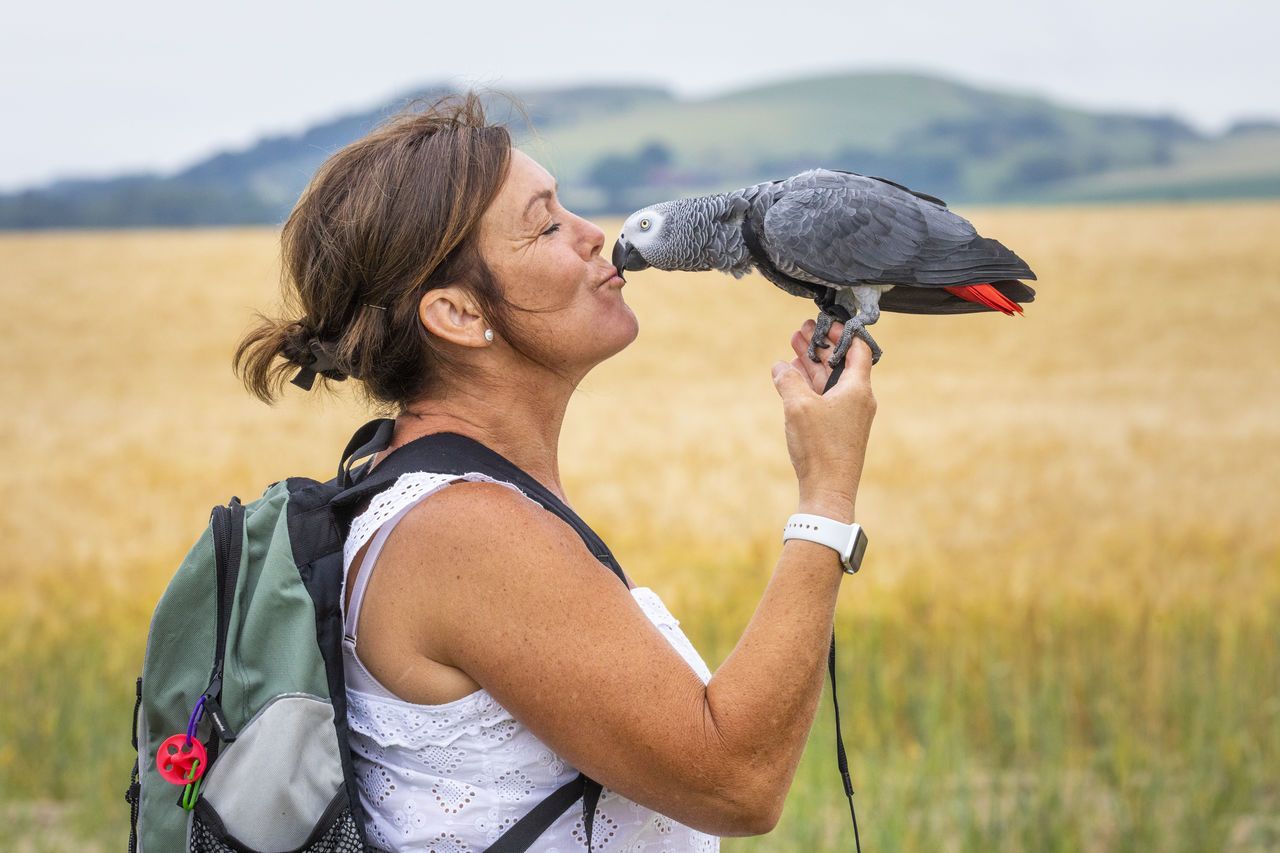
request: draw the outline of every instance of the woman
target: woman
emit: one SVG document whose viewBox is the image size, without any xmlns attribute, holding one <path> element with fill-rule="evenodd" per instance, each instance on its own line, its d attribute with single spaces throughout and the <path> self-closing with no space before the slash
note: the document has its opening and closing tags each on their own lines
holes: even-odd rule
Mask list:
<svg viewBox="0 0 1280 853">
<path fill-rule="evenodd" d="M 834 549 L 790 539 L 747 631 L 713 677 L 654 591 L 606 572 L 572 529 L 506 482 L 423 473 L 403 476 L 356 517 L 347 543 L 348 691 L 352 743 L 371 842 L 388 849 L 482 850 L 547 794 L 581 771 L 604 786 L 593 825 L 596 850 L 717 850 L 719 836 L 767 834 L 779 818 L 820 698 L 841 568 Z M 477 96 L 470 93 L 397 118 L 336 153 L 320 169 L 283 228 L 284 259 L 296 321 L 266 320 L 243 341 L 235 358 L 249 388 L 270 402 L 289 373 L 308 363 L 329 380 L 357 377 L 369 398 L 398 412 L 392 449 L 423 435 L 451 430 L 497 450 L 567 503 L 558 468 L 559 431 L 574 388 L 592 368 L 632 343 L 639 330 L 597 226 L 560 206 L 551 174 L 512 144 L 505 128 L 487 125 Z M 830 368 L 806 358 L 812 319 L 790 338 L 795 359 L 773 365 L 773 378 L 783 403 L 788 449 L 799 480 L 799 510 L 850 522 L 875 403 L 869 383 L 870 353 L 864 343 L 853 346 L 837 387 L 822 395 Z M 570 808 L 539 840 L 536 850 L 583 849 L 582 815 Z"/>
</svg>

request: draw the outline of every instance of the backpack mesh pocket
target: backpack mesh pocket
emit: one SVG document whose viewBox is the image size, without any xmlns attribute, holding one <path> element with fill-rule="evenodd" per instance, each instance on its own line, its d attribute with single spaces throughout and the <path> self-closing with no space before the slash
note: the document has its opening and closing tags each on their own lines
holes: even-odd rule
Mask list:
<svg viewBox="0 0 1280 853">
<path fill-rule="evenodd" d="M 367 848 L 362 844 L 359 831 L 344 792 L 340 792 L 324 822 L 318 826 L 310 839 L 291 853 L 363 853 Z M 190 853 L 258 853 L 252 849 L 242 844 L 227 832 L 220 818 L 206 802 L 201 799 L 192 814 L 189 849 Z"/>
</svg>

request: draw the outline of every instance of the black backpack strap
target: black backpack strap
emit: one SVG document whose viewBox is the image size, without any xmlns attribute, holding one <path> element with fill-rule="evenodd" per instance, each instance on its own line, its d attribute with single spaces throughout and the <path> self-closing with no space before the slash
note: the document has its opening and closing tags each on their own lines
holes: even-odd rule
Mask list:
<svg viewBox="0 0 1280 853">
<path fill-rule="evenodd" d="M 514 824 L 487 849 L 484 853 L 524 853 L 579 798 L 583 800 L 585 833 L 588 840 L 587 849 L 591 850 L 591 838 L 594 812 L 601 790 L 599 784 L 580 773 L 576 777 L 563 785 L 542 801 Z"/>
<path fill-rule="evenodd" d="M 394 429 L 394 420 L 384 418 L 371 421 L 362 426 L 352 437 L 344 451 L 338 469 L 336 481 L 340 489 L 346 489 L 359 479 L 360 475 L 367 472 L 367 466 L 354 475 L 351 470 L 351 466 L 355 461 L 383 450 L 390 445 Z"/>
<path fill-rule="evenodd" d="M 625 575 L 608 546 L 577 514 L 541 483 L 500 454 L 474 439 L 457 433 L 443 432 L 423 436 L 395 450 L 364 476 L 333 498 L 334 508 L 341 514 L 351 510 L 362 500 L 386 488 L 404 473 L 420 471 L 455 474 L 477 471 L 517 485 L 546 509 L 554 513 L 575 530 L 593 555 L 625 582 Z M 375 453 L 387 445 L 376 446 L 376 439 L 384 435 L 389 443 L 389 421 L 375 421 L 365 425 L 352 440 L 343 461 L 343 468 L 349 471 L 350 463 L 359 457 L 352 453 Z M 367 440 L 367 444 L 352 452 L 361 437 Z"/>
<path fill-rule="evenodd" d="M 211 720 L 214 735 L 207 747 L 207 759 L 210 765 L 215 761 L 221 744 L 233 742 L 237 735 L 230 727 L 221 706 L 225 657 L 233 603 L 235 599 L 241 566 L 246 514 L 244 506 L 238 498 L 233 496 L 227 506 L 215 506 L 211 513 L 210 523 L 215 554 L 217 601 L 215 658 L 208 685 L 201 697 L 205 716 Z"/>
<path fill-rule="evenodd" d="M 584 790 L 582 795 L 583 809 L 584 830 L 587 841 L 587 852 L 591 853 L 592 846 L 593 820 L 597 805 L 602 792 L 602 786 L 588 777 L 584 777 Z"/>
</svg>

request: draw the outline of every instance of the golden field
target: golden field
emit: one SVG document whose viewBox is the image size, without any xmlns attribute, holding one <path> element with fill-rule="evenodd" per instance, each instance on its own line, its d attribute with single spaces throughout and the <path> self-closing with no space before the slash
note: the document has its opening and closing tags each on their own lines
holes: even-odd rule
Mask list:
<svg viewBox="0 0 1280 853">
<path fill-rule="evenodd" d="M 963 209 L 983 233 L 1007 243 L 1039 272 L 1038 295 L 1024 317 L 884 315 L 873 331 L 887 354 L 872 374 L 879 405 L 857 510 L 871 540 L 863 571 L 845 581 L 838 612 L 840 696 L 864 846 L 869 850 L 1259 850 L 1280 848 L 1280 240 L 1280 204 Z M 350 431 L 368 417 L 346 389 L 332 398 L 293 389 L 272 409 L 249 397 L 229 370 L 230 353 L 256 310 L 278 303 L 278 234 L 270 229 L 15 234 L 0 235 L 0 377 L 4 414 L 0 578 L 0 812 L 9 828 L 0 848 L 114 850 L 125 844 L 133 687 L 152 607 L 215 503 L 255 497 L 269 482 L 300 473 L 327 478 Z M 640 338 L 586 379 L 565 423 L 560 460 L 570 498 L 640 584 L 657 588 L 714 670 L 745 627 L 773 568 L 795 492 L 770 365 L 790 356 L 789 335 L 815 310 L 756 278 L 648 272 L 633 274 L 624 292 L 641 321 Z M 831 697 L 826 695 L 780 826 L 765 838 L 725 840 L 724 851 L 852 850 L 848 811 L 835 766 Z"/>
</svg>

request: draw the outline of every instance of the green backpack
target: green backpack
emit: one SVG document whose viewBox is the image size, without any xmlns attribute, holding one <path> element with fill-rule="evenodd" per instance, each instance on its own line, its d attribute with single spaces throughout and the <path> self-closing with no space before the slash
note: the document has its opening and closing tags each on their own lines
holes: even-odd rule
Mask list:
<svg viewBox="0 0 1280 853">
<path fill-rule="evenodd" d="M 602 540 L 549 490 L 501 455 L 463 435 L 443 432 L 418 438 L 389 454 L 376 468 L 352 469 L 353 463 L 389 446 L 394 422 L 383 418 L 364 425 L 349 442 L 334 480 L 292 478 L 271 484 L 259 498 L 245 505 L 237 498 L 213 509 L 209 525 L 186 556 L 153 613 L 134 712 L 133 736 L 138 755 L 126 797 L 131 806 L 130 852 L 225 851 L 336 853 L 369 850 L 348 741 L 342 643 L 343 542 L 356 507 L 409 471 L 482 472 L 514 484 L 575 528 L 594 554 L 625 583 L 625 575 Z M 588 840 L 601 785 L 579 773 L 514 824 L 488 849 L 492 853 L 524 851 L 576 801 L 581 798 Z"/>
</svg>

